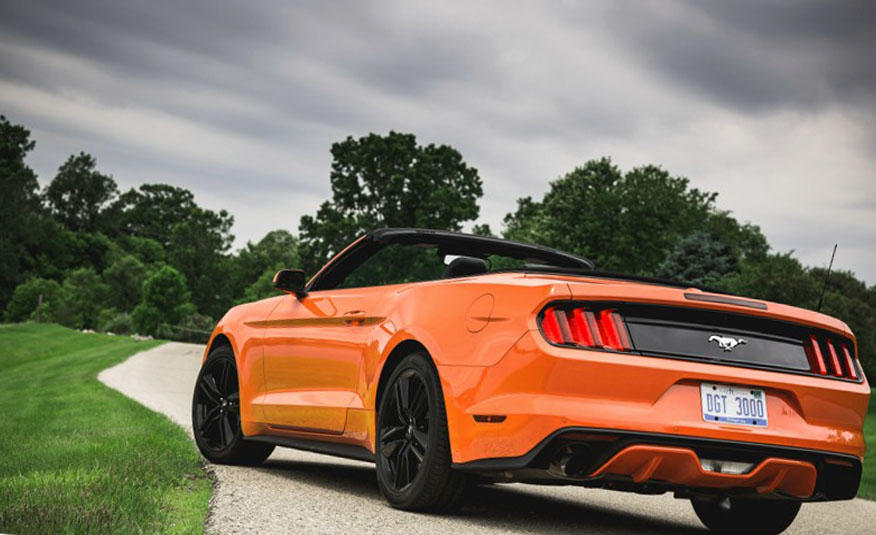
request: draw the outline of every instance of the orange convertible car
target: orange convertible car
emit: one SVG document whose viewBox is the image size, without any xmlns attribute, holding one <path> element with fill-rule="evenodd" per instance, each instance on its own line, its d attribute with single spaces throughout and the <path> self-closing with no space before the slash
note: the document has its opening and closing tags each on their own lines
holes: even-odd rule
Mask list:
<svg viewBox="0 0 876 535">
<path fill-rule="evenodd" d="M 856 342 L 847 325 L 837 319 L 785 305 L 742 298 L 684 284 L 599 272 L 587 259 L 548 248 L 487 237 L 418 229 L 383 229 L 366 234 L 338 254 L 307 282 L 301 270 L 280 270 L 274 284 L 286 294 L 233 308 L 219 323 L 210 339 L 193 398 L 193 421 L 198 446 L 206 458 L 217 463 L 252 464 L 264 461 L 276 445 L 376 462 L 378 485 L 390 504 L 408 510 L 446 510 L 458 503 L 467 483 L 473 480 L 577 485 L 647 493 L 671 492 L 690 500 L 704 524 L 715 531 L 734 533 L 779 533 L 793 521 L 802 502 L 850 499 L 857 494 L 865 448 L 862 431 L 870 390 L 856 356 Z"/>
</svg>

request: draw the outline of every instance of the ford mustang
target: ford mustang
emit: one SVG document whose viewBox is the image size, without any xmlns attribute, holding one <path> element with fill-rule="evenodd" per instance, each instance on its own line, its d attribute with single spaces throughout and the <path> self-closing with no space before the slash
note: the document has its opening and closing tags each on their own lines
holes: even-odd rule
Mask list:
<svg viewBox="0 0 876 535">
<path fill-rule="evenodd" d="M 381 229 L 364 235 L 335 256 L 308 281 L 301 270 L 280 270 L 273 281 L 281 295 L 232 308 L 218 324 L 209 341 L 193 396 L 193 424 L 198 449 L 211 462 L 251 465 L 263 462 L 277 445 L 374 462 L 380 490 L 392 506 L 411 511 L 446 511 L 460 503 L 465 488 L 474 481 L 566 484 L 651 494 L 670 492 L 689 501 L 706 527 L 721 533 L 779 533 L 790 525 L 803 502 L 852 499 L 858 491 L 865 448 L 862 432 L 870 391 L 858 359 L 855 339 L 845 322 L 812 311 L 732 295 L 688 284 L 598 271 L 586 258 L 531 244 L 451 232 L 416 229 Z"/>
</svg>

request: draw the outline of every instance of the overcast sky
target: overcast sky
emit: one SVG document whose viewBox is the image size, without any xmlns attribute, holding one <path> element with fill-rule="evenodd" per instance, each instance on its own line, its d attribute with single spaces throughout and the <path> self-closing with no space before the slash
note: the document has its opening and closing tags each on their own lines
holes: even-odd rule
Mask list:
<svg viewBox="0 0 876 535">
<path fill-rule="evenodd" d="M 480 220 L 500 231 L 502 218 L 522 195 L 542 196 L 550 181 L 592 158 L 610 156 L 624 169 L 651 162 L 690 179 L 695 187 L 719 193 L 718 206 L 761 226 L 775 249 L 794 251 L 805 264 L 826 265 L 833 242 L 840 243 L 836 267 L 854 271 L 872 285 L 876 277 L 876 3 L 787 1 L 534 2 L 421 2 L 406 0 L 375 2 L 101 2 L 0 0 L 0 113 L 30 128 L 38 146 L 28 160 L 45 185 L 69 154 L 85 150 L 125 189 L 147 182 L 164 182 L 192 189 L 199 204 L 233 213 L 237 247 L 277 227 L 297 231 L 299 218 L 329 197 L 330 143 L 348 137 L 395 130 L 415 133 L 421 143 L 448 144 L 458 149 L 485 181 Z"/>
</svg>

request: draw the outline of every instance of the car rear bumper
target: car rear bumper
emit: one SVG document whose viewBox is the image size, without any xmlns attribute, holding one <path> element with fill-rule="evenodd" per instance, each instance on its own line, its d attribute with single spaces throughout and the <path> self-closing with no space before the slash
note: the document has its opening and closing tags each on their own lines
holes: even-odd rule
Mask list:
<svg viewBox="0 0 876 535">
<path fill-rule="evenodd" d="M 457 467 L 490 461 L 500 470 L 503 460 L 522 459 L 538 450 L 540 445 L 568 429 L 583 428 L 652 436 L 671 436 L 722 443 L 778 448 L 777 459 L 797 459 L 779 454 L 788 451 L 804 451 L 834 454 L 858 467 L 858 480 L 865 447 L 862 430 L 870 392 L 869 385 L 761 370 L 724 366 L 716 364 L 551 346 L 536 332 L 527 331 L 497 364 L 489 367 L 439 366 L 447 408 L 453 458 Z M 699 387 L 700 382 L 753 386 L 766 393 L 769 425 L 760 428 L 703 421 Z M 669 465 L 685 464 L 677 455 Z M 814 465 L 816 471 L 825 469 L 817 458 Z"/>
<path fill-rule="evenodd" d="M 810 501 L 851 499 L 855 496 L 861 479 L 862 467 L 860 460 L 855 456 L 779 446 L 614 430 L 571 427 L 558 430 L 547 437 L 526 454 L 516 458 L 494 458 L 454 464 L 455 469 L 485 474 L 502 474 L 514 479 L 542 481 L 564 481 L 569 483 L 649 493 L 673 491 L 689 495 L 728 494 L 779 496 Z M 703 459 L 750 463 L 751 468 L 742 474 L 727 474 L 704 468 Z M 558 461 L 569 456 L 570 451 L 575 453 L 577 462 L 570 473 L 562 473 Z M 541 478 L 532 474 L 545 473 Z"/>
</svg>

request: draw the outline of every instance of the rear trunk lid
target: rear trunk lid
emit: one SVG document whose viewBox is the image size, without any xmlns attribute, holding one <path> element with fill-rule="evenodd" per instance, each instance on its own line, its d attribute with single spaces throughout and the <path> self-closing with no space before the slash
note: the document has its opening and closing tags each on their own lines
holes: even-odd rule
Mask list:
<svg viewBox="0 0 876 535">
<path fill-rule="evenodd" d="M 863 381 L 863 374 L 857 361 L 855 340 L 847 325 L 836 318 L 796 307 L 724 294 L 706 292 L 699 289 L 603 278 L 555 276 L 546 278 L 561 279 L 567 283 L 573 301 L 591 303 L 594 308 L 611 308 L 620 313 L 628 330 L 634 351 L 644 355 L 715 362 L 727 365 L 771 369 L 857 382 Z"/>
</svg>

